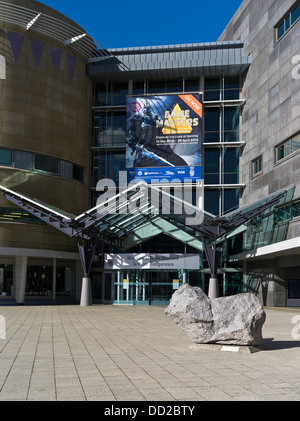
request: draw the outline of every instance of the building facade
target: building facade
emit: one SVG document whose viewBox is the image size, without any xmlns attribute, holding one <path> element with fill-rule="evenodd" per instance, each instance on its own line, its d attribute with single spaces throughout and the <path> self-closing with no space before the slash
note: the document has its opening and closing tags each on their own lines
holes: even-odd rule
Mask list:
<svg viewBox="0 0 300 421">
<path fill-rule="evenodd" d="M 300 282 L 298 257 L 300 252 L 299 218 L 300 214 L 299 181 L 300 119 L 299 92 L 300 76 L 299 19 L 300 3 L 290 0 L 285 2 L 245 0 L 229 23 L 217 42 L 181 45 L 142 47 L 101 50 L 83 29 L 63 15 L 35 1 L 10 0 L 0 6 L 2 56 L 6 65 L 2 80 L 0 168 L 1 185 L 76 216 L 97 204 L 99 193 L 98 180 L 109 179 L 115 182 L 115 195 L 126 188 L 119 176 L 126 170 L 126 98 L 133 96 L 203 93 L 203 152 L 204 210 L 212 215 L 224 216 L 284 189 L 286 193 L 279 203 L 245 224 L 226 240 L 217 276 L 220 295 L 229 295 L 245 291 L 256 292 L 265 306 L 300 306 Z M 93 302 L 139 304 L 167 304 L 173 292 L 183 281 L 202 288 L 207 292 L 210 273 L 201 238 L 187 227 L 174 226 L 166 221 L 144 221 L 139 225 L 135 224 L 122 231 L 120 221 L 109 221 L 110 228 L 117 223 L 123 248 L 115 248 L 105 244 L 98 245 L 91 271 Z M 25 283 L 25 299 L 36 297 L 80 299 L 81 267 L 75 241 L 50 227 L 1 198 L 0 221 L 0 271 L 1 299 L 17 299 Z M 107 259 L 124 253 L 128 256 L 139 254 L 163 259 L 168 254 L 168 265 L 126 269 L 126 264 L 111 266 Z M 197 257 L 198 265 L 188 265 L 189 256 Z M 181 263 L 176 266 L 171 262 L 176 255 Z M 103 223 L 99 230 L 105 232 L 107 226 Z"/>
<path fill-rule="evenodd" d="M 66 42 L 72 37 L 83 32 L 82 28 L 58 12 L 36 1 L 3 1 L 0 6 L 0 33 L 1 52 L 5 73 L 0 81 L 1 91 L 0 113 L 1 117 L 0 176 L 2 185 L 72 213 L 78 214 L 90 205 L 90 170 L 91 166 L 90 151 L 91 128 L 89 119 L 91 114 L 92 83 L 86 75 L 86 59 L 79 50 Z M 25 300 L 38 297 L 53 298 L 76 298 L 76 280 L 81 269 L 76 242 L 7 201 L 1 196 L 0 211 L 1 215 L 0 232 L 0 296 L 4 299 L 12 297 L 23 302 L 23 296 L 19 297 L 26 281 Z M 66 41 L 65 47 L 62 38 Z"/>
<path fill-rule="evenodd" d="M 275 210 L 273 221 L 265 219 L 256 228 L 256 233 L 248 232 L 244 239 L 244 251 L 237 257 L 244 261 L 244 271 L 247 283 L 260 290 L 260 294 L 268 304 L 281 306 L 290 305 L 299 305 L 300 291 L 299 273 L 300 195 L 300 79 L 299 71 L 300 53 L 300 2 L 292 0 L 284 1 L 244 1 L 241 6 L 220 37 L 220 41 L 240 39 L 244 40 L 244 53 L 251 56 L 251 63 L 243 88 L 243 95 L 246 99 L 242 117 L 243 137 L 245 144 L 240 162 L 245 187 L 241 199 L 242 207 L 284 187 L 294 186 L 294 191 L 286 203 Z M 274 228 L 279 228 L 283 233 L 276 238 L 271 237 Z"/>
</svg>

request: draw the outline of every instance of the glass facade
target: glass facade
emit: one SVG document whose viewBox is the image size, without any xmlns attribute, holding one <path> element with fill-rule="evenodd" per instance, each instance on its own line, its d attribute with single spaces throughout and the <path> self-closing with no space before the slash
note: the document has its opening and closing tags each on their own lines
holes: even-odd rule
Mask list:
<svg viewBox="0 0 300 421">
<path fill-rule="evenodd" d="M 96 190 L 97 182 L 105 178 L 112 179 L 119 186 L 119 172 L 125 170 L 126 122 L 126 96 L 186 92 L 199 92 L 201 87 L 204 92 L 203 159 L 205 194 L 204 198 L 205 210 L 215 215 L 223 215 L 239 208 L 240 184 L 240 170 L 239 166 L 241 142 L 240 117 L 240 76 L 231 76 L 165 79 L 142 79 L 119 83 L 108 81 L 95 87 L 93 114 L 94 127 L 93 154 L 93 205 L 95 205 L 99 194 Z M 140 304 L 167 304 L 175 289 L 185 281 L 208 290 L 208 264 L 200 252 L 194 249 L 202 262 L 198 270 L 159 271 L 155 270 L 125 270 L 106 271 L 101 263 L 94 265 L 92 279 L 93 296 L 102 302 L 110 302 Z M 159 253 L 187 252 L 183 243 L 177 244 L 175 248 L 170 236 L 160 236 L 150 245 L 143 242 L 138 250 L 129 250 L 129 252 L 149 252 L 153 249 Z M 232 291 L 241 289 L 242 281 L 242 274 L 234 275 L 230 268 L 226 268 L 225 275 L 220 277 L 219 286 L 221 295 L 228 294 Z"/>
<path fill-rule="evenodd" d="M 84 183 L 85 181 L 84 177 L 85 169 L 82 167 L 73 163 L 57 158 L 52 157 L 45 155 L 20 150 L 6 149 L 0 148 L 0 166 L 11 166 L 15 168 L 33 171 L 41 171 L 49 174 L 62 177 L 67 179 L 74 180 Z"/>
</svg>

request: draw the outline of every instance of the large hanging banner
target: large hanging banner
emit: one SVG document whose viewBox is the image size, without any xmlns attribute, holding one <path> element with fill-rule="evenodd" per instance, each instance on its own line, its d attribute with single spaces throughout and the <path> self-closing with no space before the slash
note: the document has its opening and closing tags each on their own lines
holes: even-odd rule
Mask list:
<svg viewBox="0 0 300 421">
<path fill-rule="evenodd" d="M 202 94 L 195 93 L 191 94 L 133 97 L 127 97 L 127 111 L 126 166 L 128 174 L 128 182 L 135 178 L 137 182 L 143 180 L 147 182 L 171 182 L 196 181 L 202 179 L 202 121 L 203 113 Z"/>
</svg>

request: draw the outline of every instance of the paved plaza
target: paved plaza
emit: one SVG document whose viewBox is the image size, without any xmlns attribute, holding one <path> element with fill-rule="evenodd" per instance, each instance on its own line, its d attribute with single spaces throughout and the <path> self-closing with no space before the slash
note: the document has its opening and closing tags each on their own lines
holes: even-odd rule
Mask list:
<svg viewBox="0 0 300 421">
<path fill-rule="evenodd" d="M 188 337 L 171 319 L 164 315 L 164 306 L 137 306 L 97 305 L 86 307 L 75 305 L 53 305 L 47 306 L 25 305 L 21 306 L 0 306 L 0 314 L 6 323 L 6 339 L 0 339 L 0 401 L 7 401 L 166 401 L 300 401 L 300 309 L 283 309 L 265 308 L 267 316 L 263 330 L 264 342 L 262 350 L 254 353 L 222 351 L 190 348 L 192 344 Z"/>
</svg>

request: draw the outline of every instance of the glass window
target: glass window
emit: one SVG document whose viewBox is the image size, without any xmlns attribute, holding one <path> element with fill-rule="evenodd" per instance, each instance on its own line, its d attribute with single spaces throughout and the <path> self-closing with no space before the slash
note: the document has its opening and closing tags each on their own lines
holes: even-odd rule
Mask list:
<svg viewBox="0 0 300 421">
<path fill-rule="evenodd" d="M 148 92 L 151 93 L 161 93 L 165 92 L 165 81 L 157 80 L 159 81 L 152 81 L 150 80 L 148 84 Z"/>
<path fill-rule="evenodd" d="M 299 18 L 300 16 L 300 5 L 297 1 L 298 4 L 284 17 L 276 27 L 277 36 L 277 40 L 279 40 L 289 29 Z"/>
<path fill-rule="evenodd" d="M 277 146 L 276 153 L 277 151 L 276 156 L 276 160 L 279 161 L 284 158 L 285 154 L 284 153 L 284 144 L 280 145 L 278 148 Z"/>
<path fill-rule="evenodd" d="M 295 201 L 297 202 L 290 203 L 280 207 L 277 210 L 277 221 L 278 223 L 288 221 L 294 218 L 300 217 L 300 201 Z"/>
<path fill-rule="evenodd" d="M 224 214 L 227 213 L 231 212 L 239 208 L 239 189 L 225 189 L 224 192 L 224 203 L 223 208 L 224 206 L 223 212 Z"/>
<path fill-rule="evenodd" d="M 291 153 L 292 153 L 300 149 L 300 135 L 297 136 L 291 140 Z"/>
<path fill-rule="evenodd" d="M 290 25 L 290 14 L 285 20 L 285 31 L 287 31 L 289 29 Z"/>
<path fill-rule="evenodd" d="M 126 171 L 125 164 L 125 152 L 116 152 L 104 151 L 95 156 L 95 162 L 96 171 L 95 175 L 96 179 L 95 180 L 96 184 L 100 179 L 108 178 L 114 181 L 117 187 L 119 184 L 119 171 Z"/>
<path fill-rule="evenodd" d="M 0 295 L 5 296 L 14 296 L 13 287 L 13 280 L 14 276 L 13 271 L 13 265 L 7 264 L 1 264 L 0 267 Z"/>
<path fill-rule="evenodd" d="M 291 24 L 294 24 L 296 21 L 300 16 L 300 4 L 292 11 L 291 16 Z"/>
<path fill-rule="evenodd" d="M 185 82 L 185 92 L 198 92 L 200 88 L 199 81 L 199 79 L 186 79 Z"/>
<path fill-rule="evenodd" d="M 218 189 L 205 189 L 204 194 L 204 210 L 214 215 L 219 215 L 220 210 L 219 207 L 220 190 Z"/>
<path fill-rule="evenodd" d="M 220 78 L 205 78 L 204 101 L 216 101 L 220 100 Z"/>
<path fill-rule="evenodd" d="M 14 151 L 14 155 L 15 167 L 18 168 L 30 170 L 33 170 L 34 153 L 24 151 L 20 151 L 16 150 L 18 151 Z"/>
<path fill-rule="evenodd" d="M 12 150 L 8 149 L 0 149 L 0 165 L 12 165 Z"/>
<path fill-rule="evenodd" d="M 72 174 L 73 179 L 78 181 L 83 182 L 84 180 L 84 172 L 83 168 L 77 165 L 73 165 L 73 176 Z"/>
<path fill-rule="evenodd" d="M 219 107 L 217 108 L 205 108 L 204 119 L 204 141 L 208 143 L 215 142 L 220 142 L 220 109 Z"/>
<path fill-rule="evenodd" d="M 107 88 L 106 84 L 100 84 L 102 85 L 97 85 L 95 89 L 95 105 L 97 106 L 106 105 L 111 102 L 109 101 L 108 100 L 108 95 Z"/>
<path fill-rule="evenodd" d="M 278 39 L 282 37 L 283 36 L 285 31 L 284 28 L 284 20 L 282 23 L 278 28 Z"/>
<path fill-rule="evenodd" d="M 239 182 L 239 148 L 225 148 L 224 153 L 224 184 L 238 184 Z"/>
<path fill-rule="evenodd" d="M 114 86 L 113 105 L 126 105 L 126 98 L 128 94 L 128 84 L 127 82 L 125 83 L 115 83 Z"/>
<path fill-rule="evenodd" d="M 259 157 L 253 161 L 252 162 L 252 176 L 258 175 L 258 174 L 262 172 L 262 158 L 261 156 Z"/>
<path fill-rule="evenodd" d="M 179 92 L 183 92 L 183 80 L 181 79 L 179 80 L 167 80 L 166 85 L 166 92 L 171 93 Z"/>
<path fill-rule="evenodd" d="M 54 158 L 42 155 L 35 155 L 35 169 L 55 174 L 58 174 L 58 160 Z"/>
<path fill-rule="evenodd" d="M 239 98 L 239 91 L 240 85 L 239 76 L 231 76 L 233 77 L 226 76 L 224 80 L 224 100 L 240 99 Z"/>
<path fill-rule="evenodd" d="M 224 142 L 230 142 L 239 141 L 239 107 L 226 107 L 224 110 Z"/>
<path fill-rule="evenodd" d="M 72 179 L 73 177 L 73 167 L 72 163 L 62 160 L 60 160 L 59 171 L 61 177 L 68 179 Z"/>
<path fill-rule="evenodd" d="M 31 222 L 41 224 L 47 224 L 27 212 L 20 209 L 8 208 L 0 208 L 0 219 L 1 221 L 12 222 Z"/>
<path fill-rule="evenodd" d="M 295 136 L 295 137 L 284 142 L 275 148 L 275 153 L 276 163 L 288 156 L 291 155 L 299 150 L 300 150 L 300 136 L 299 134 Z"/>
<path fill-rule="evenodd" d="M 126 111 L 114 111 L 100 114 L 96 116 L 94 121 L 95 127 L 95 136 L 96 146 L 106 146 L 104 147 L 113 146 L 125 146 L 126 136 Z"/>
<path fill-rule="evenodd" d="M 133 93 L 134 95 L 139 94 L 144 94 L 144 81 L 133 81 Z"/>
<path fill-rule="evenodd" d="M 204 180 L 205 184 L 219 184 L 220 182 L 220 149 L 218 148 L 205 148 L 204 155 Z"/>
<path fill-rule="evenodd" d="M 300 279 L 288 279 L 288 298 L 291 299 L 300 299 Z"/>
</svg>

